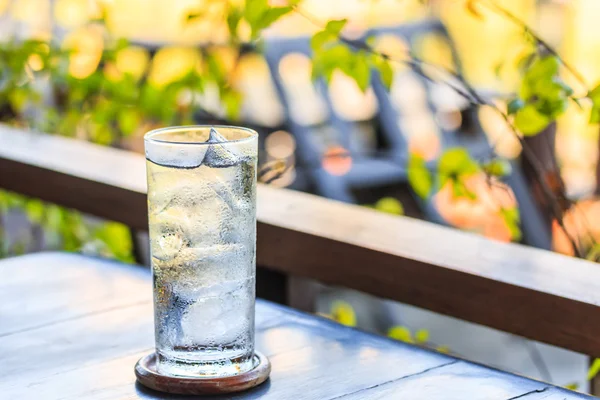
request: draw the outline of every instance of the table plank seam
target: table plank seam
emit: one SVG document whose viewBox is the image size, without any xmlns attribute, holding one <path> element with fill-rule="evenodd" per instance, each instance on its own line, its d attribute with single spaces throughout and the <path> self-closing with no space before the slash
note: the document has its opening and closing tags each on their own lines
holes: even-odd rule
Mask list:
<svg viewBox="0 0 600 400">
<path fill-rule="evenodd" d="M 28 332 L 67 322 L 75 321 L 76 320 L 89 317 L 111 312 L 117 310 L 132 308 L 151 303 L 153 301 L 151 300 L 138 301 L 140 302 L 131 303 L 123 305 L 115 306 L 100 310 L 90 312 L 61 319 L 30 327 L 24 328 L 19 330 L 11 331 L 0 334 L 0 339 L 17 334 L 25 333 Z"/>
<path fill-rule="evenodd" d="M 458 363 L 462 361 L 457 359 L 446 363 L 428 368 L 422 371 L 407 375 L 391 380 L 384 382 L 379 383 L 356 391 L 338 396 L 328 399 L 329 400 L 333 400 L 342 399 L 349 396 L 383 386 L 389 384 L 397 382 L 406 379 L 425 374 L 431 371 L 446 367 Z"/>
<path fill-rule="evenodd" d="M 551 388 L 549 387 L 543 387 L 545 388 L 532 390 L 523 394 L 516 396 L 512 397 L 506 400 L 512 400 L 521 399 L 532 394 L 535 394 L 542 393 Z"/>
</svg>

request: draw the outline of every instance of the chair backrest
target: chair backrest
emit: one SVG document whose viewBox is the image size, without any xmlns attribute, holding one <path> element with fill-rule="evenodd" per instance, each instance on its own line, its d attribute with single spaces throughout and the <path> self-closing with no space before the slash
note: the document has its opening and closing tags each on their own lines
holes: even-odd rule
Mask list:
<svg viewBox="0 0 600 400">
<path fill-rule="evenodd" d="M 406 164 L 409 156 L 408 134 L 403 124 L 410 116 L 403 113 L 395 103 L 389 91 L 383 86 L 377 72 L 372 73 L 371 86 L 377 99 L 378 107 L 377 124 L 386 147 L 376 155 L 359 157 L 348 172 L 340 177 L 330 174 L 321 165 L 323 154 L 315 145 L 313 139 L 313 129 L 292 118 L 291 107 L 279 69 L 280 62 L 287 54 L 298 53 L 311 57 L 309 38 L 303 37 L 290 39 L 271 39 L 265 45 L 265 56 L 282 103 L 286 111 L 287 123 L 297 142 L 297 155 L 317 193 L 326 197 L 356 204 L 357 200 L 353 193 L 353 188 L 373 188 L 392 185 L 400 185 L 407 188 Z M 512 188 L 521 211 L 521 226 L 524 242 L 533 246 L 546 249 L 551 249 L 551 236 L 550 225 L 539 202 L 531 193 L 529 176 L 522 170 L 520 162 L 513 162 L 511 174 L 504 181 Z M 460 126 L 447 127 L 436 123 L 442 149 L 459 146 L 467 149 L 475 159 L 486 159 L 493 151 L 478 116 L 477 110 L 456 98 L 456 112 L 462 112 L 461 118 L 469 119 L 472 125 L 467 131 Z M 429 20 L 400 26 L 376 28 L 365 33 L 361 40 L 376 39 L 385 36 L 395 37 L 408 45 L 410 52 L 425 35 L 436 35 L 446 42 L 450 51 L 452 66 L 458 74 L 462 73 L 456 49 L 443 24 L 437 20 Z M 336 131 L 341 144 L 353 154 L 348 135 L 356 129 L 355 122 L 345 120 L 336 113 L 326 83 L 321 79 L 315 83 L 325 101 L 328 116 L 325 123 Z M 432 82 L 423 76 L 424 71 L 417 66 L 402 73 L 408 74 L 425 89 L 426 103 L 422 114 L 433 121 L 439 110 L 436 88 L 444 84 Z M 446 224 L 429 199 L 424 201 L 411 192 L 413 200 L 421 209 L 422 216 L 431 221 Z M 432 160 L 431 165 L 433 168 L 437 160 Z"/>
</svg>

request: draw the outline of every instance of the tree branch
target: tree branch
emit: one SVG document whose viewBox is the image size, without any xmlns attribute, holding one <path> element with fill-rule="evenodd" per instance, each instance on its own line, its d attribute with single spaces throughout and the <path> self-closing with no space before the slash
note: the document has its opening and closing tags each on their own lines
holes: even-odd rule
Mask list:
<svg viewBox="0 0 600 400">
<path fill-rule="evenodd" d="M 356 50 L 361 50 L 380 57 L 387 61 L 399 63 L 410 66 L 415 72 L 428 81 L 441 83 L 446 85 L 473 105 L 490 107 L 504 120 L 509 127 L 512 134 L 517 138 L 523 149 L 523 154 L 531 164 L 536 174 L 536 178 L 557 222 L 569 240 L 577 257 L 583 258 L 583 254 L 575 239 L 565 227 L 563 218 L 564 212 L 559 201 L 546 181 L 543 166 L 529 146 L 512 123 L 508 114 L 492 102 L 485 100 L 473 86 L 469 84 L 463 76 L 456 72 L 435 64 L 428 63 L 411 54 L 409 59 L 395 59 L 386 54 L 373 49 L 369 44 L 361 40 L 351 40 L 341 35 L 337 35 L 339 41 Z M 479 0 L 484 4 L 518 24 L 549 52 L 559 58 L 564 66 L 585 86 L 585 82 L 580 74 L 563 60 L 554 49 L 529 28 L 526 24 L 513 14 L 492 2 L 487 0 Z M 457 86 L 447 80 L 437 82 L 423 72 L 423 66 L 431 67 L 446 74 L 461 83 L 462 87 Z M 293 9 L 320 29 L 324 29 L 325 25 L 307 11 L 296 5 Z"/>
<path fill-rule="evenodd" d="M 583 76 L 573 67 L 562 58 L 559 53 L 521 19 L 513 13 L 499 5 L 495 2 L 490 0 L 475 0 L 487 7 L 492 11 L 505 17 L 518 26 L 523 29 L 524 32 L 532 37 L 535 41 L 539 45 L 550 54 L 558 58 L 562 64 L 581 85 L 585 88 L 587 93 L 588 88 L 587 84 Z"/>
</svg>

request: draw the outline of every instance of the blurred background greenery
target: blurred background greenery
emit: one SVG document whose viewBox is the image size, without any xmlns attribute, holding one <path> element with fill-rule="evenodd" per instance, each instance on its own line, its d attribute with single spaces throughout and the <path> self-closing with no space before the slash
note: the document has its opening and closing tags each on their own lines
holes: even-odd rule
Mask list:
<svg viewBox="0 0 600 400">
<path fill-rule="evenodd" d="M 372 53 L 380 52 L 396 59 L 416 59 L 454 72 L 458 69 L 452 54 L 455 48 L 465 80 L 503 112 L 514 113 L 508 119 L 526 136 L 534 136 L 556 119 L 556 137 L 553 146 L 566 198 L 578 206 L 562 209 L 562 222 L 581 245 L 584 257 L 599 260 L 600 206 L 598 199 L 598 121 L 589 120 L 598 103 L 591 90 L 600 80 L 600 32 L 594 27 L 600 16 L 599 0 L 504 0 L 497 3 L 526 24 L 525 28 L 483 4 L 488 0 L 303 0 L 301 13 L 288 9 L 289 1 L 227 0 L 0 0 L 0 122 L 142 153 L 144 132 L 161 126 L 203 123 L 234 123 L 252 126 L 261 132 L 261 180 L 275 186 L 316 192 L 306 179 L 298 154 L 300 144 L 291 128 L 290 120 L 317 127 L 315 135 L 322 146 L 317 165 L 331 177 L 343 179 L 361 162 L 361 155 L 352 154 L 345 144 L 331 140 L 325 123 L 330 113 L 323 97 L 310 80 L 324 74 L 334 112 L 357 127 L 354 137 L 365 155 L 380 136 L 377 96 L 370 84 L 370 69 L 376 70 L 389 86 L 389 96 L 397 109 L 411 158 L 407 162 L 409 185 L 371 187 L 356 196 L 354 202 L 386 213 L 426 218 L 418 209 L 422 197 L 429 200 L 445 224 L 504 241 L 523 241 L 521 213 L 511 189 L 501 180 L 522 158 L 522 143 L 511 132 L 511 125 L 491 107 L 474 107 L 442 83 L 421 84 L 407 66 Z M 100 220 L 33 199 L 0 190 L 0 257 L 45 249 L 61 249 L 116 258 L 130 263 L 136 261 L 136 233 L 120 224 Z M 287 116 L 262 50 L 267 42 L 298 37 L 312 38 L 313 59 L 297 52 L 286 55 L 276 67 L 292 105 Z M 395 35 L 382 35 L 365 47 L 346 52 L 342 38 L 356 39 L 371 28 L 415 24 L 438 18 L 448 30 L 449 36 L 429 31 L 410 44 Z M 476 159 L 464 148 L 444 148 L 446 130 L 469 130 L 472 113 L 497 154 L 488 159 Z M 431 340 L 429 330 L 410 329 L 401 321 L 379 330 L 394 338 L 448 351 Z M 328 316 L 348 325 L 368 325 L 347 301 L 336 300 L 326 307 Z M 554 215 L 550 217 L 554 249 L 567 254 L 575 253 Z M 557 106 L 530 117 L 531 106 L 546 94 Z M 537 53 L 541 43 L 526 30 L 531 28 L 564 59 Z M 562 67 L 563 61 L 575 67 L 587 87 Z M 429 97 L 437 100 L 435 111 L 428 107 Z M 548 95 L 546 88 L 559 88 Z"/>
</svg>

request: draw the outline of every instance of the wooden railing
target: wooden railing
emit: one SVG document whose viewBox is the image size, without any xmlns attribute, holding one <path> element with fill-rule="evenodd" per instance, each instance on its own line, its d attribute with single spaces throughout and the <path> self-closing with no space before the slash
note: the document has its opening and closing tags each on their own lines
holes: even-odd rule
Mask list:
<svg viewBox="0 0 600 400">
<path fill-rule="evenodd" d="M 383 214 L 361 207 L 341 203 L 306 194 L 258 185 L 258 238 L 257 263 L 277 276 L 304 277 L 373 294 L 594 356 L 600 355 L 600 267 L 593 263 L 519 245 L 494 242 L 481 237 L 417 220 Z M 137 229 L 147 229 L 145 159 L 140 155 L 65 138 L 31 133 L 0 126 L 0 187 L 126 224 Z"/>
</svg>

